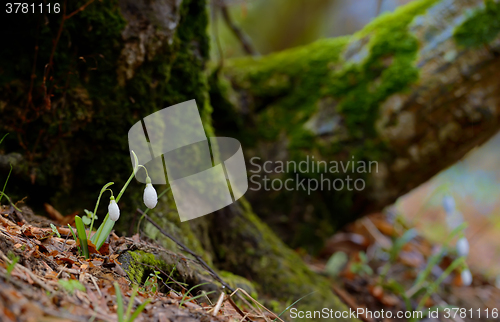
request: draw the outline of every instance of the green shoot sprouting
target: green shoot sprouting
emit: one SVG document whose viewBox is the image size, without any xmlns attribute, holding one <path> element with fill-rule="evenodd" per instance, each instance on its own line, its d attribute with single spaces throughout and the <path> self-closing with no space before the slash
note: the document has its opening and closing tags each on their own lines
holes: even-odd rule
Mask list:
<svg viewBox="0 0 500 322">
<path fill-rule="evenodd" d="M 62 280 L 58 280 L 58 284 L 68 292 L 68 293 L 73 294 L 77 290 L 81 290 L 79 291 L 85 292 L 86 290 L 85 286 L 78 280 L 71 280 L 73 279 L 68 280 L 64 280 L 60 279 Z"/>
<path fill-rule="evenodd" d="M 10 169 L 6 180 L 3 187 L 2 194 L 0 196 L 0 202 L 3 196 L 8 182 L 13 168 L 11 163 L 10 165 Z"/>
<path fill-rule="evenodd" d="M 111 232 L 114 226 L 115 221 L 109 220 L 109 214 L 108 212 L 103 222 L 98 229 L 96 233 L 92 236 L 91 240 L 95 246 L 98 251 L 102 245 Z M 131 175 L 121 190 L 116 198 L 116 204 L 119 201 L 126 189 L 137 172 L 139 168 L 139 164 L 138 159 L 135 153 L 131 151 L 133 155 L 134 159 L 134 167 Z"/>
<path fill-rule="evenodd" d="M 0 138 L 0 145 L 2 143 L 5 138 L 9 133 L 6 133 L 2 138 L 1 140 Z"/>
<path fill-rule="evenodd" d="M 150 299 L 148 299 L 141 304 L 135 311 L 131 316 L 131 313 L 134 300 L 137 293 L 137 286 L 134 287 L 128 304 L 126 312 L 124 312 L 124 308 L 123 297 L 118 283 L 114 282 L 114 286 L 116 295 L 117 303 L 117 313 L 119 322 L 133 322 L 139 315 L 150 301 Z"/>
<path fill-rule="evenodd" d="M 3 192 L 0 192 L 0 196 L 5 196 L 10 204 L 18 211 L 22 213 L 22 211 L 13 203 L 12 202 L 10 198 Z"/>
<path fill-rule="evenodd" d="M 55 225 L 54 226 L 51 222 L 50 226 L 54 234 L 58 236 L 60 239 L 61 237 L 61 236 Z"/>
<path fill-rule="evenodd" d="M 87 259 L 89 258 L 89 252 L 88 248 L 87 237 L 85 229 L 85 227 L 82 220 L 79 216 L 75 216 L 75 223 L 79 240 L 80 242 L 80 246 L 84 257 Z"/>
<path fill-rule="evenodd" d="M 7 273 L 8 278 L 10 278 L 10 276 L 15 266 L 19 260 L 20 259 L 17 255 L 16 257 L 12 252 L 9 252 L 8 256 L 11 261 L 6 267 Z"/>
<path fill-rule="evenodd" d="M 186 299 L 186 298 L 190 292 L 194 289 L 203 285 L 209 284 L 207 281 L 206 283 L 202 283 L 194 286 L 187 291 L 182 298 L 179 304 L 179 307 L 181 307 L 184 303 L 189 302 L 196 299 L 201 297 L 215 292 L 216 291 L 207 292 L 203 294 L 198 295 L 189 299 Z"/>
<path fill-rule="evenodd" d="M 75 241 L 77 240 L 77 238 L 76 234 L 71 226 L 68 223 L 68 226 L 70 230 Z M 77 247 L 80 255 L 83 255 L 81 248 L 78 245 Z"/>
</svg>

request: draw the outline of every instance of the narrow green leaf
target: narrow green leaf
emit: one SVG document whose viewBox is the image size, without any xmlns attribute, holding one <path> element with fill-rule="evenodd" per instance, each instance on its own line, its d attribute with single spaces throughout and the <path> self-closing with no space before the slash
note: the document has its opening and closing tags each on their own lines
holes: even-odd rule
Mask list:
<svg viewBox="0 0 500 322">
<path fill-rule="evenodd" d="M 430 274 L 434 266 L 436 266 L 444 255 L 445 249 L 454 237 L 463 231 L 467 226 L 466 222 L 458 226 L 452 231 L 443 245 L 442 249 L 437 253 L 433 255 L 429 258 L 428 262 L 424 270 L 419 273 L 416 280 L 413 284 L 412 288 L 416 287 L 425 281 Z"/>
<path fill-rule="evenodd" d="M 114 286 L 116 295 L 117 309 L 118 321 L 121 322 L 125 322 L 124 320 L 123 301 L 121 291 L 117 282 L 114 282 Z"/>
<path fill-rule="evenodd" d="M 75 241 L 75 242 L 77 241 L 77 237 L 72 227 L 68 224 L 68 226 L 70 230 Z M 82 255 L 82 251 L 80 247 L 78 245 L 77 247 L 80 255 Z"/>
<path fill-rule="evenodd" d="M 137 293 L 137 286 L 135 285 L 133 289 L 132 294 L 129 300 L 129 302 L 125 315 L 125 320 L 128 321 L 130 316 L 134 300 Z"/>
<path fill-rule="evenodd" d="M 135 311 L 127 322 L 133 322 L 145 308 L 147 304 L 149 304 L 151 300 L 149 299 L 148 299 L 142 303 Z"/>
<path fill-rule="evenodd" d="M 95 207 L 92 217 L 91 216 L 92 220 L 90 226 L 89 233 L 88 237 L 90 237 L 91 232 L 92 232 L 94 220 L 97 219 L 97 216 L 94 216 L 97 212 L 101 197 L 104 192 L 110 186 L 114 184 L 114 182 L 110 182 L 103 186 L 99 194 Z"/>
<path fill-rule="evenodd" d="M 189 293 L 194 289 L 200 286 L 205 285 L 210 283 L 206 282 L 204 283 L 202 283 L 194 286 L 187 291 L 184 295 L 180 302 L 180 303 L 179 307 L 180 305 L 181 307 L 184 302 Z"/>
<path fill-rule="evenodd" d="M 422 298 L 419 303 L 416 310 L 418 311 L 422 309 L 424 306 L 428 298 L 434 293 L 436 289 L 453 271 L 461 265 L 465 264 L 465 258 L 463 257 L 459 257 L 453 261 L 439 277 L 436 281 L 435 281 L 427 288 L 427 292 L 426 293 Z"/>
<path fill-rule="evenodd" d="M 0 196 L 5 196 L 10 204 L 18 211 L 22 213 L 22 211 L 13 203 L 12 202 L 10 198 L 3 192 L 0 192 Z"/>
<path fill-rule="evenodd" d="M 8 134 L 9 136 L 9 133 L 6 133 L 2 138 L 0 141 L 0 145 Z"/>
<path fill-rule="evenodd" d="M 11 174 L 13 168 L 11 163 L 10 165 L 10 170 L 8 174 L 7 178 L 4 184 L 2 192 L 2 195 L 0 195 L 0 202 L 2 198 L 3 197 L 4 193 L 5 190 Z"/>
<path fill-rule="evenodd" d="M 300 301 L 304 298 L 314 293 L 315 291 L 305 295 L 297 300 L 289 306 L 276 317 L 273 321 L 274 322 L 283 314 L 287 311 L 294 305 Z"/>
<path fill-rule="evenodd" d="M 79 238 L 81 248 L 85 259 L 89 259 L 89 255 L 87 239 L 84 223 L 83 225 L 82 219 L 79 216 L 75 216 L 75 224 L 77 229 L 77 233 Z"/>
<path fill-rule="evenodd" d="M 109 219 L 109 215 L 107 215 L 104 222 L 103 222 L 94 236 L 99 236 L 96 239 L 95 245 L 97 250 L 102 246 L 111 232 L 114 226 L 115 222 Z M 101 230 L 100 232 L 98 231 Z"/>
<path fill-rule="evenodd" d="M 202 294 L 200 294 L 198 295 L 185 300 L 186 301 L 181 301 L 180 306 L 181 306 L 186 303 L 189 302 L 193 301 L 194 300 L 204 296 L 207 295 L 214 293 L 216 292 L 214 291 L 209 291 L 211 292 L 206 292 Z"/>
<path fill-rule="evenodd" d="M 391 249 L 390 254 L 390 261 L 393 262 L 396 260 L 404 245 L 405 245 L 413 239 L 418 235 L 418 233 L 416 229 L 412 228 L 412 229 L 407 230 L 402 236 L 398 238 Z"/>
</svg>

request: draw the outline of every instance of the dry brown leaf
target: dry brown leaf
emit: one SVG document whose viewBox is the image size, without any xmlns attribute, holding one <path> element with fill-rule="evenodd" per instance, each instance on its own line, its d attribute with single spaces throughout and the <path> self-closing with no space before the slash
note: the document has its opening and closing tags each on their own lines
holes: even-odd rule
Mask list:
<svg viewBox="0 0 500 322">
<path fill-rule="evenodd" d="M 52 206 L 50 204 L 46 203 L 44 203 L 44 206 L 45 210 L 51 219 L 59 223 L 62 223 L 64 220 L 64 216 Z"/>
</svg>

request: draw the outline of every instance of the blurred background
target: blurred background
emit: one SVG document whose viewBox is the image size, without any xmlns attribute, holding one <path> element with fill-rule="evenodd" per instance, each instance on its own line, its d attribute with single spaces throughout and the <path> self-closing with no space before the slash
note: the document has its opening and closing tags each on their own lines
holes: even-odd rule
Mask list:
<svg viewBox="0 0 500 322">
<path fill-rule="evenodd" d="M 293 47 L 308 44 L 321 38 L 349 35 L 363 28 L 367 23 L 380 14 L 393 11 L 397 7 L 408 3 L 413 0 L 317 0 L 313 1 L 301 0 L 288 1 L 284 0 L 267 1 L 263 0 L 227 0 L 222 3 L 227 7 L 231 17 L 234 21 L 249 37 L 256 51 L 263 55 Z M 217 57 L 217 40 L 220 41 L 225 58 L 238 57 L 246 54 L 240 43 L 234 36 L 221 14 L 212 10 L 212 30 L 211 57 Z M 217 5 L 221 5 L 221 0 L 214 0 Z"/>
<path fill-rule="evenodd" d="M 500 133 L 487 143 L 470 152 L 463 160 L 437 175 L 426 183 L 402 197 L 395 203 L 395 210 L 417 227 L 420 233 L 434 243 L 443 243 L 450 229 L 446 225 L 446 215 L 442 205 L 443 198 L 449 194 L 455 199 L 457 210 L 461 212 L 468 225 L 465 234 L 470 243 L 471 251 L 467 260 L 469 265 L 492 279 L 500 274 L 500 202 L 498 197 L 500 193 Z M 231 21 L 247 35 L 249 42 L 257 53 L 263 55 L 310 43 L 321 38 L 349 35 L 361 29 L 378 15 L 393 11 L 398 7 L 413 0 L 293 0 L 246 0 L 226 0 L 224 3 L 227 7 Z M 240 40 L 236 38 L 224 17 L 217 11 L 212 10 L 211 33 L 211 59 L 220 58 L 219 47 L 224 58 L 240 57 L 247 55 Z"/>
</svg>

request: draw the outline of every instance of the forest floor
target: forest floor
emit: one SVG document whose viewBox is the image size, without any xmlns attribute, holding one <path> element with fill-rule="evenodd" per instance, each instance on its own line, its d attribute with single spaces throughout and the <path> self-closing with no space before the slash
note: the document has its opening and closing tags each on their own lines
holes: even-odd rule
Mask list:
<svg viewBox="0 0 500 322">
<path fill-rule="evenodd" d="M 462 237 L 465 226 L 458 227 L 447 236 L 443 236 L 444 244 L 433 244 L 426 239 L 414 228 L 407 225 L 404 218 L 396 218 L 388 214 L 377 213 L 367 216 L 349 225 L 329 239 L 319 257 L 304 256 L 305 260 L 314 271 L 331 277 L 333 290 L 348 306 L 355 310 L 359 308 L 373 312 L 390 311 L 394 317 L 398 311 L 411 311 L 420 306 L 423 312 L 439 310 L 439 319 L 424 317 L 425 321 L 498 321 L 500 304 L 500 289 L 495 285 L 496 281 L 488 278 L 470 268 L 472 281 L 464 281 L 463 271 L 469 269 L 466 256 L 459 257 L 456 248 L 456 241 Z M 364 314 L 361 319 L 366 322 L 373 322 L 378 320 Z M 407 321 L 407 319 L 391 318 L 383 321 Z"/>
<path fill-rule="evenodd" d="M 135 321 L 272 321 L 277 317 L 245 296 L 229 295 L 219 290 L 210 296 L 190 290 L 192 286 L 175 280 L 170 273 L 169 279 L 158 279 L 154 276 L 146 283 L 138 287 L 133 286 L 122 266 L 120 254 L 145 246 L 160 247 L 143 240 L 137 235 L 130 238 L 111 235 L 109 245 L 93 252 L 87 261 L 80 255 L 68 227 L 34 214 L 25 206 L 20 213 L 11 206 L 2 206 L 0 210 L 0 310 L 3 321 L 133 321 L 133 313 L 138 312 Z M 461 271 L 466 269 L 465 258 L 459 257 L 449 245 L 433 245 L 398 219 L 385 214 L 374 214 L 358 220 L 330 238 L 322 252 L 316 257 L 302 254 L 311 269 L 330 278 L 333 291 L 352 309 L 364 308 L 373 311 L 400 311 L 431 308 L 441 307 L 440 321 L 480 321 L 497 320 L 500 303 L 500 290 L 490 281 L 477 272 L 472 272 L 472 283 L 465 287 Z M 460 237 L 460 229 L 456 229 L 455 236 L 450 233 L 450 244 Z M 381 320 L 363 314 L 362 320 L 368 322 Z M 447 307 L 451 310 L 451 318 L 445 319 L 442 314 Z M 407 319 L 392 318 L 383 321 L 403 321 Z M 454 315 L 453 307 L 467 310 L 458 312 Z"/>
<path fill-rule="evenodd" d="M 29 208 L 23 207 L 21 213 L 10 206 L 0 206 L 0 312 L 2 321 L 156 321 L 163 322 L 184 321 L 271 321 L 277 317 L 261 307 L 253 308 L 249 302 L 246 308 L 235 303 L 237 295 L 229 295 L 219 291 L 210 298 L 205 294 L 193 291 L 194 287 L 174 279 L 172 272 L 164 280 L 152 275 L 148 282 L 138 288 L 134 288 L 119 260 L 119 254 L 149 246 L 158 247 L 140 239 L 137 235 L 129 238 L 111 235 L 109 244 L 97 251 L 92 251 L 89 259 L 79 256 L 77 245 L 71 235 L 70 229 L 39 216 L 33 214 Z M 137 311 L 138 316 L 132 316 Z"/>
</svg>

